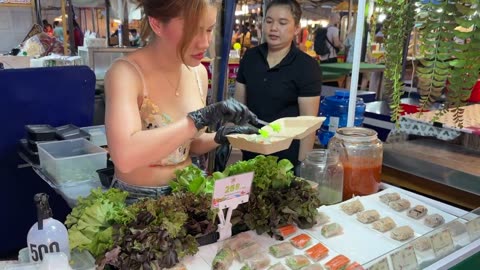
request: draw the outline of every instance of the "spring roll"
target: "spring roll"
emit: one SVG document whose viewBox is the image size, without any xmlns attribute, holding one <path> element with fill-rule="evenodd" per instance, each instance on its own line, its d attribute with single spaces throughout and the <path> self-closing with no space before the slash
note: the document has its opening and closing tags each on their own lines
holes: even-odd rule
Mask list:
<svg viewBox="0 0 480 270">
<path fill-rule="evenodd" d="M 268 270 L 287 270 L 287 268 L 283 265 L 281 263 L 277 263 L 273 265 L 268 268 Z"/>
<path fill-rule="evenodd" d="M 414 236 L 414 232 L 412 228 L 408 226 L 400 226 L 402 227 L 398 227 L 392 230 L 391 234 L 391 238 L 400 241 L 404 241 L 409 239 L 413 237 Z"/>
<path fill-rule="evenodd" d="M 410 208 L 410 201 L 409 201 L 405 199 L 399 199 L 401 200 L 394 201 L 389 203 L 389 206 L 393 209 L 399 212 L 403 211 L 409 208 Z"/>
<path fill-rule="evenodd" d="M 396 193 L 387 193 L 380 196 L 379 197 L 381 202 L 382 202 L 388 205 L 390 202 L 398 200 L 401 198 L 399 194 L 395 192 Z"/>
<path fill-rule="evenodd" d="M 386 232 L 396 227 L 396 224 L 392 218 L 388 217 L 384 217 L 376 221 L 372 224 L 373 229 L 374 229 L 381 232 Z"/>
<path fill-rule="evenodd" d="M 419 219 L 425 216 L 428 212 L 428 210 L 425 206 L 421 205 L 416 205 L 416 206 L 410 209 L 407 214 L 410 217 L 415 219 Z"/>
<path fill-rule="evenodd" d="M 297 270 L 302 268 L 310 264 L 310 262 L 309 260 L 306 256 L 302 255 L 291 255 L 293 256 L 288 256 L 286 259 L 286 264 L 293 270 Z"/>
<path fill-rule="evenodd" d="M 309 245 L 311 238 L 311 237 L 305 234 L 300 234 L 290 239 L 290 243 L 299 249 L 302 249 Z"/>
<path fill-rule="evenodd" d="M 267 268 L 270 264 L 270 257 L 267 255 L 263 253 L 259 253 L 254 256 L 248 259 L 247 261 L 247 265 L 253 270 L 262 270 Z"/>
<path fill-rule="evenodd" d="M 294 247 L 291 243 L 287 242 L 284 242 L 270 246 L 269 250 L 272 255 L 277 258 L 281 258 L 290 255 L 292 255 L 294 251 Z"/>
<path fill-rule="evenodd" d="M 343 211 L 347 214 L 350 215 L 360 212 L 364 210 L 364 207 L 361 202 L 357 199 L 356 200 L 346 203 L 345 203 L 340 206 L 342 210 Z"/>
<path fill-rule="evenodd" d="M 329 223 L 331 224 L 327 224 L 322 227 L 321 232 L 322 235 L 327 238 L 342 234 L 343 233 L 343 229 L 340 224 L 336 223 Z"/>
<path fill-rule="evenodd" d="M 365 224 L 368 224 L 378 220 L 380 216 L 377 210 L 367 210 L 357 214 L 357 220 Z"/>
<path fill-rule="evenodd" d="M 222 248 L 216 255 L 212 263 L 212 269 L 215 270 L 228 270 L 232 264 L 235 257 L 234 253 L 231 249 L 227 248 Z"/>
<path fill-rule="evenodd" d="M 438 214 L 433 214 L 428 216 L 427 216 L 424 221 L 424 224 L 429 227 L 434 228 L 439 226 L 443 224 L 445 222 L 444 217 Z"/>
</svg>

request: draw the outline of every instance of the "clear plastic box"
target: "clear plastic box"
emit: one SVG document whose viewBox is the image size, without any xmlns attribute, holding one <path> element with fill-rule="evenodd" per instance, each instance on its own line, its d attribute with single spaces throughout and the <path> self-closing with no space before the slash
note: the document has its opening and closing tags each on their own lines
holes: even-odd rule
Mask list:
<svg viewBox="0 0 480 270">
<path fill-rule="evenodd" d="M 98 126 L 94 126 L 84 127 L 80 129 L 86 132 L 90 135 L 90 141 L 94 144 L 98 146 L 102 146 L 107 145 L 106 131 L 104 125 L 96 125 Z"/>
<path fill-rule="evenodd" d="M 71 253 L 70 265 L 73 270 L 95 270 L 95 260 L 91 254 L 87 251 L 80 252 L 76 250 L 72 250 Z M 28 255 L 28 248 L 24 248 L 19 251 L 18 263 L 6 265 L 4 269 L 13 270 L 35 270 L 40 269 L 41 263 L 30 263 Z"/>
<path fill-rule="evenodd" d="M 38 144 L 38 150 L 41 168 L 52 178 L 56 185 L 66 185 L 86 181 L 99 180 L 96 170 L 101 169 L 106 167 L 107 155 L 107 151 L 82 138 L 78 139 L 41 143 Z"/>
</svg>

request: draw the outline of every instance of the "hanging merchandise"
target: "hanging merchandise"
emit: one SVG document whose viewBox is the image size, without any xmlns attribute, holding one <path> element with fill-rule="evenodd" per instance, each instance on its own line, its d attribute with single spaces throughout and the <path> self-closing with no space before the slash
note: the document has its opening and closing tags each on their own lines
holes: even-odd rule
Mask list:
<svg viewBox="0 0 480 270">
<path fill-rule="evenodd" d="M 339 128 L 346 127 L 347 125 L 348 108 L 350 92 L 341 90 L 336 90 L 334 96 L 325 97 L 321 102 L 320 111 L 320 115 L 326 117 L 326 119 L 323 123 L 319 131 L 318 138 L 322 145 L 326 146 L 331 138 L 335 135 L 336 130 Z M 354 126 L 361 126 L 363 122 L 366 106 L 362 98 L 357 98 L 355 110 L 355 115 Z"/>
<path fill-rule="evenodd" d="M 322 149 L 318 149 L 310 152 L 300 166 L 300 177 L 314 182 L 318 184 L 318 190 L 321 203 L 327 205 L 334 204 L 342 201 L 343 183 L 343 167 L 340 161 L 337 153 Z"/>
<path fill-rule="evenodd" d="M 46 254 L 50 253 L 63 252 L 70 258 L 68 235 L 66 227 L 60 222 L 52 218 L 52 211 L 49 205 L 48 198 L 48 194 L 40 193 L 34 196 L 34 201 L 37 208 L 37 217 L 38 221 L 30 229 L 27 236 L 27 241 L 30 260 L 32 262 L 39 262 L 44 260 Z"/>
<path fill-rule="evenodd" d="M 355 196 L 369 195 L 377 192 L 381 179 L 381 172 L 383 157 L 383 146 L 381 141 L 379 140 L 375 131 L 370 129 L 357 127 L 338 129 L 335 135 L 330 141 L 328 145 L 328 151 L 337 153 L 344 169 L 343 194 L 343 200 L 349 199 Z"/>
</svg>

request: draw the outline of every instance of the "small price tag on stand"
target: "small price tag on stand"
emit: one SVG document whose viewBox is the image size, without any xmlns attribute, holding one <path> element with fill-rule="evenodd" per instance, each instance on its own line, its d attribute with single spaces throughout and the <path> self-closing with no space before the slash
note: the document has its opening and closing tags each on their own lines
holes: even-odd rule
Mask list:
<svg viewBox="0 0 480 270">
<path fill-rule="evenodd" d="M 219 210 L 218 216 L 219 216 L 220 223 L 218 227 L 218 231 L 220 235 L 219 240 L 223 240 L 227 238 L 231 237 L 232 230 L 231 232 L 232 225 L 230 221 L 231 219 L 232 211 L 240 204 L 248 202 L 254 173 L 252 172 L 242 174 L 215 181 L 212 203 L 212 208 L 218 208 Z M 224 209 L 228 209 L 225 217 L 224 213 Z"/>
<path fill-rule="evenodd" d="M 387 258 L 385 257 L 383 258 L 374 264 L 370 267 L 369 266 L 368 270 L 390 270 L 390 269 Z"/>
<path fill-rule="evenodd" d="M 395 270 L 414 270 L 418 268 L 418 264 L 415 252 L 413 246 L 409 246 L 405 248 L 395 252 L 390 255 L 392 260 L 393 268 Z"/>
<path fill-rule="evenodd" d="M 471 241 L 473 241 L 479 238 L 480 236 L 480 217 L 478 217 L 466 223 L 467 231 L 469 235 Z"/>
<path fill-rule="evenodd" d="M 430 238 L 432 245 L 433 250 L 437 258 L 442 257 L 450 253 L 454 250 L 454 245 L 453 240 L 449 231 L 448 230 L 444 230 L 442 231 L 437 233 L 431 236 L 430 237 Z"/>
</svg>

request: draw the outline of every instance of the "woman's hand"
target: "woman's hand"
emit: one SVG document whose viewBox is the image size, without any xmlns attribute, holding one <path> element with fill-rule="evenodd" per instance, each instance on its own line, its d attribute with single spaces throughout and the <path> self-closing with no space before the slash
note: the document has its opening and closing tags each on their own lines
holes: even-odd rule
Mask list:
<svg viewBox="0 0 480 270">
<path fill-rule="evenodd" d="M 188 117 L 192 119 L 194 123 L 196 128 L 199 130 L 206 126 L 215 125 L 219 123 L 225 123 L 230 122 L 236 125 L 243 125 L 249 122 L 256 124 L 257 120 L 256 115 L 249 110 L 246 106 L 240 103 L 234 99 L 229 99 L 225 101 L 218 102 L 193 112 L 188 113 Z"/>
<path fill-rule="evenodd" d="M 228 143 L 228 139 L 227 139 L 226 135 L 233 134 L 254 134 L 258 133 L 258 128 L 249 125 L 246 125 L 242 126 L 223 126 L 218 129 L 214 138 L 214 141 L 219 144 L 224 144 Z"/>
</svg>

